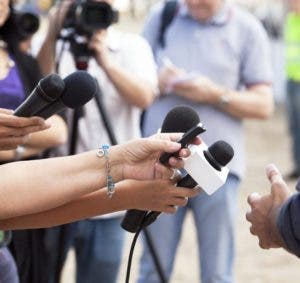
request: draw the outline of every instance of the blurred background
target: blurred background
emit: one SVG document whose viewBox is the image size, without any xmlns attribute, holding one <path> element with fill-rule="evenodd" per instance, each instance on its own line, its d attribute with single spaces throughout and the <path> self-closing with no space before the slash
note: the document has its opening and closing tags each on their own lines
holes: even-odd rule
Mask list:
<svg viewBox="0 0 300 283">
<path fill-rule="evenodd" d="M 265 251 L 260 249 L 256 238 L 249 233 L 249 225 L 245 218 L 245 214 L 248 208 L 246 199 L 250 192 L 268 193 L 270 188 L 265 176 L 264 169 L 268 163 L 275 163 L 284 174 L 292 170 L 291 143 L 288 131 L 286 116 L 285 72 L 284 61 L 283 27 L 286 13 L 285 0 L 239 0 L 234 2 L 245 7 L 261 20 L 268 33 L 271 44 L 274 75 L 274 92 L 276 104 L 276 109 L 272 118 L 266 121 L 249 121 L 245 123 L 246 135 L 247 163 L 247 173 L 242 185 L 239 196 L 239 213 L 237 217 L 237 253 L 235 269 L 237 283 L 294 283 L 299 282 L 299 259 L 281 250 L 275 250 Z M 183 237 L 177 254 L 175 268 L 172 278 L 171 283 L 187 282 L 192 283 L 198 281 L 197 254 L 195 232 L 192 218 L 188 217 L 184 228 Z M 118 28 L 139 33 L 142 28 L 145 17 L 152 6 L 158 0 L 117 0 L 117 5 L 121 12 Z M 62 283 L 74 283 L 74 258 L 73 251 L 71 251 L 64 269 Z M 38 9 L 43 17 L 55 2 L 51 0 L 28 0 L 23 3 L 29 3 Z M 132 236 L 128 234 L 126 249 L 124 250 L 123 263 L 118 282 L 124 282 L 128 255 Z M 141 251 L 141 246 L 138 242 L 134 257 L 131 282 L 135 282 L 138 268 L 138 261 Z M 34 40 L 38 46 L 47 22 L 43 21 L 41 27 Z M 295 188 L 295 181 L 289 181 L 290 188 Z M 35 47 L 34 43 L 33 52 Z"/>
</svg>

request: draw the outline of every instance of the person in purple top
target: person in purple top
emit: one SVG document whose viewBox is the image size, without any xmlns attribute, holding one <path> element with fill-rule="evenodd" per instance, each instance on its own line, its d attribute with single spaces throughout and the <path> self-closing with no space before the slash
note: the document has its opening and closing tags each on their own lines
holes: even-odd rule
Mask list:
<svg viewBox="0 0 300 283">
<path fill-rule="evenodd" d="M 257 193 L 252 193 L 248 198 L 248 202 L 252 210 L 246 214 L 246 219 L 251 223 L 250 232 L 254 235 L 258 236 L 260 247 L 264 249 L 277 248 L 283 248 L 300 258 L 300 221 L 299 217 L 300 213 L 300 194 L 298 193 L 293 195 L 287 185 L 284 181 L 278 169 L 273 164 L 266 167 L 266 173 L 271 185 L 271 190 L 270 194 L 262 196 Z M 298 180 L 296 188 L 298 192 L 300 191 L 300 184 Z"/>
<path fill-rule="evenodd" d="M 20 49 L 20 45 L 23 38 L 18 31 L 20 27 L 16 23 L 16 19 L 14 11 L 13 2 L 8 0 L 0 0 L 0 108 L 4 108 L 13 110 L 19 106 L 26 98 L 34 88 L 41 78 L 41 74 L 36 60 Z M 65 143 L 67 139 L 67 129 L 64 120 L 59 116 L 53 116 L 47 122 L 51 125 L 50 129 L 41 119 L 36 118 L 25 119 L 15 118 L 13 119 L 7 110 L 2 110 L 0 114 L 0 145 L 4 150 L 0 151 L 0 164 L 23 159 L 39 158 L 40 154 L 46 150 Z M 15 232 L 13 238 L 13 244 L 14 254 L 18 264 L 20 275 L 21 282 L 25 282 L 23 276 L 33 275 L 32 268 L 37 268 L 33 262 L 33 256 L 30 252 L 34 250 L 33 245 L 39 238 L 36 231 Z M 5 247 L 0 248 L 0 281 L 7 283 L 14 283 L 19 282 L 15 265 L 9 252 Z M 35 283 L 31 277 L 29 282 Z M 36 131 L 44 129 L 44 131 L 38 132 Z"/>
</svg>

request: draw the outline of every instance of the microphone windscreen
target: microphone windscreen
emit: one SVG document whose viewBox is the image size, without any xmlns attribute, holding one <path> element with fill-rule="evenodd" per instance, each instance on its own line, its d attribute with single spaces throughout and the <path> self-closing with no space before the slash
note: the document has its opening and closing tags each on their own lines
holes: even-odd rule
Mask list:
<svg viewBox="0 0 300 283">
<path fill-rule="evenodd" d="M 39 82 L 41 93 L 41 95 L 45 97 L 46 99 L 50 101 L 54 101 L 58 99 L 62 94 L 65 88 L 65 84 L 64 82 L 59 75 L 55 74 L 51 74 L 40 80 L 42 81 Z"/>
<path fill-rule="evenodd" d="M 234 151 L 232 147 L 227 142 L 220 140 L 211 145 L 208 149 L 208 150 L 211 155 L 215 160 L 216 162 L 222 166 L 225 166 L 230 162 L 234 155 Z"/>
<path fill-rule="evenodd" d="M 98 89 L 98 86 L 95 79 L 89 74 L 85 71 L 76 71 L 68 76 L 64 79 L 65 85 L 65 90 L 61 98 L 64 105 L 70 108 L 77 108 L 85 104 L 95 96 Z"/>
<path fill-rule="evenodd" d="M 188 131 L 190 129 L 200 123 L 200 119 L 197 113 L 193 108 L 186 106 L 177 106 L 170 110 L 166 116 L 163 122 L 161 130 L 162 133 L 180 132 L 184 133 Z"/>
</svg>

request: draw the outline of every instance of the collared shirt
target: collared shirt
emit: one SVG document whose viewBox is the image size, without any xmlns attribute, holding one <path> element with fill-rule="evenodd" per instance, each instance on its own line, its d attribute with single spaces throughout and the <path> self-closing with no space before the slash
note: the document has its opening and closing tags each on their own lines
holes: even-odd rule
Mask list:
<svg viewBox="0 0 300 283">
<path fill-rule="evenodd" d="M 200 22 L 192 18 L 184 3 L 180 3 L 179 11 L 166 31 L 165 36 L 166 47 L 162 48 L 157 41 L 163 4 L 159 4 L 155 6 L 145 24 L 144 35 L 152 47 L 159 67 L 162 67 L 165 57 L 176 66 L 184 70 L 188 73 L 197 74 L 207 77 L 219 85 L 232 90 L 241 90 L 245 87 L 257 84 L 271 84 L 272 78 L 269 45 L 267 35 L 259 21 L 247 12 L 224 1 L 223 8 L 212 18 L 205 22 Z M 144 134 L 148 135 L 155 132 L 160 126 L 167 112 L 176 105 L 184 104 L 193 107 L 199 114 L 201 120 L 207 128 L 207 132 L 202 136 L 205 142 L 209 145 L 218 140 L 224 140 L 231 144 L 235 151 L 235 155 L 230 165 L 234 173 L 240 176 L 243 172 L 245 160 L 243 146 L 243 133 L 241 120 L 236 118 L 209 105 L 192 102 L 173 93 L 173 94 L 161 96 L 148 110 L 145 116 L 145 123 Z"/>
</svg>

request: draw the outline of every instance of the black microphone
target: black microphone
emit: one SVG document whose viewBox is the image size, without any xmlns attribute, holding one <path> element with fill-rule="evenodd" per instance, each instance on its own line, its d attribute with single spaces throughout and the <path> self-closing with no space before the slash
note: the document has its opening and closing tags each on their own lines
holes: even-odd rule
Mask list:
<svg viewBox="0 0 300 283">
<path fill-rule="evenodd" d="M 228 170 L 225 166 L 230 162 L 234 155 L 234 151 L 230 145 L 224 141 L 217 141 L 209 147 L 201 152 L 192 153 L 192 159 L 191 163 L 188 158 L 184 167 L 189 174 L 188 174 L 177 183 L 177 187 L 193 188 L 199 185 L 206 193 L 211 194 L 224 184 L 226 180 L 228 174 Z M 143 226 L 145 227 L 153 223 L 162 212 L 153 211 L 148 214 L 143 222 Z M 202 146 L 195 146 L 199 152 L 200 147 Z"/>
<path fill-rule="evenodd" d="M 98 88 L 96 81 L 92 76 L 85 71 L 76 71 L 68 76 L 63 80 L 65 84 L 65 88 L 61 96 L 55 101 L 48 105 L 38 112 L 37 111 L 36 115 L 46 119 L 54 114 L 59 112 L 67 107 L 72 109 L 80 107 L 84 105 L 96 95 Z"/>
<path fill-rule="evenodd" d="M 21 117 L 27 117 L 36 116 L 38 112 L 58 99 L 62 94 L 65 88 L 65 84 L 58 74 L 50 74 L 39 81 L 38 85 L 35 88 L 23 103 L 14 111 L 14 115 Z"/>
<path fill-rule="evenodd" d="M 190 160 L 186 161 L 185 169 L 191 174 L 188 174 L 177 183 L 177 186 L 180 187 L 193 188 L 198 185 L 210 194 L 220 187 L 226 180 L 227 175 L 222 174 L 222 170 L 232 159 L 234 155 L 234 151 L 232 147 L 226 142 L 222 140 L 219 140 L 207 148 L 202 150 L 202 154 L 195 152 L 194 162 L 190 164 Z M 194 178 L 199 180 L 198 184 Z"/>
<path fill-rule="evenodd" d="M 179 132 L 186 133 L 179 141 L 183 147 L 193 140 L 197 135 L 205 131 L 204 127 L 201 123 L 198 115 L 195 110 L 190 107 L 186 106 L 177 106 L 168 112 L 163 122 L 161 130 L 162 133 L 166 133 Z M 144 227 L 148 225 L 144 225 L 144 220 L 146 219 L 148 212 L 134 209 L 132 209 L 127 211 L 122 221 L 121 226 L 124 229 L 129 232 L 135 233 L 142 226 Z M 165 164 L 171 156 L 176 156 L 176 153 L 168 154 L 170 153 L 163 153 L 160 158 L 160 161 Z"/>
</svg>

